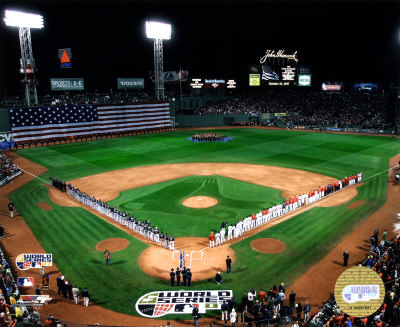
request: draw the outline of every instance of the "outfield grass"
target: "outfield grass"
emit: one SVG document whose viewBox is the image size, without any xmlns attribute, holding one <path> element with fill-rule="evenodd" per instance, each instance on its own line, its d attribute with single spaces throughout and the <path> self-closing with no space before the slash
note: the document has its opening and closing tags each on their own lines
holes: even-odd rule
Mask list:
<svg viewBox="0 0 400 327">
<path fill-rule="evenodd" d="M 362 170 L 365 179 L 388 168 L 389 159 L 400 152 L 400 142 L 396 138 L 255 129 L 224 130 L 224 134 L 235 137 L 233 141 L 226 143 L 191 143 L 186 139 L 194 133 L 190 131 L 171 132 L 154 135 L 147 135 L 21 150 L 17 153 L 48 168 L 41 177 L 47 180 L 50 174 L 65 181 L 102 172 L 137 166 L 171 163 L 208 162 L 229 162 L 273 165 L 304 170 L 336 177 L 342 177 Z M 64 275 L 81 286 L 88 286 L 93 302 L 113 310 L 135 315 L 134 305 L 137 299 L 145 293 L 156 290 L 170 289 L 169 283 L 145 275 L 138 266 L 138 255 L 147 246 L 125 233 L 81 208 L 60 207 L 48 199 L 47 190 L 40 180 L 35 180 L 11 194 L 10 198 L 46 251 L 53 253 L 55 262 Z M 352 201 L 365 200 L 365 204 L 353 210 L 346 209 L 347 204 L 331 208 L 315 208 L 240 242 L 233 245 L 236 255 L 236 261 L 233 266 L 233 273 L 224 279 L 224 288 L 233 289 L 238 299 L 249 288 L 264 288 L 283 282 L 290 284 L 313 264 L 319 260 L 373 212 L 385 202 L 387 189 L 387 173 L 382 173 L 358 188 L 360 194 Z M 181 198 L 187 193 L 198 195 L 202 187 L 218 196 L 222 194 L 227 216 L 237 210 L 241 215 L 254 205 L 261 206 L 279 198 L 279 192 L 258 186 L 247 187 L 245 183 L 217 176 L 200 177 L 196 176 L 158 184 L 124 192 L 114 202 L 138 214 L 156 215 L 152 205 L 165 206 L 165 215 L 178 215 L 186 226 L 180 235 L 190 235 L 203 236 L 209 232 L 208 226 L 188 224 L 197 213 L 208 210 L 207 224 L 220 223 L 220 214 L 217 207 L 190 212 L 175 203 L 169 203 L 174 195 Z M 109 237 L 124 237 L 132 242 L 128 248 L 113 255 L 114 266 L 105 268 L 103 254 L 95 250 L 96 243 Z M 250 241 L 260 237 L 271 237 L 283 240 L 287 247 L 283 253 L 273 255 L 254 252 L 250 247 Z M 218 286 L 211 281 L 203 281 L 194 284 L 193 289 L 214 289 Z M 44 211 L 35 205 L 43 201 L 49 203 L 55 209 Z M 260 197 L 250 196 L 245 200 L 247 192 L 261 192 Z M 234 210 L 230 208 L 235 199 L 242 201 Z M 215 209 L 215 216 L 209 213 Z"/>
</svg>

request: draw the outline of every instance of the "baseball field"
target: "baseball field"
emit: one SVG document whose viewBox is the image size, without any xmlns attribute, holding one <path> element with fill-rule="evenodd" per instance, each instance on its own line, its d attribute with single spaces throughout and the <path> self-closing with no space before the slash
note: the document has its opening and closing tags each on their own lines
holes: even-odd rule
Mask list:
<svg viewBox="0 0 400 327">
<path fill-rule="evenodd" d="M 53 254 L 55 267 L 65 276 L 80 287 L 88 286 L 93 304 L 124 314 L 137 315 L 134 304 L 144 294 L 158 290 L 171 290 L 168 271 L 178 265 L 170 251 L 159 248 L 109 219 L 95 213 L 58 191 L 49 189 L 47 185 L 50 176 L 70 182 L 85 192 L 131 213 L 140 219 L 148 219 L 161 230 L 176 236 L 176 249 L 203 250 L 203 259 L 193 263 L 193 283 L 191 288 L 201 290 L 232 289 L 237 300 L 251 288 L 258 289 L 280 284 L 291 285 L 332 250 L 384 204 L 387 197 L 389 160 L 400 152 L 400 140 L 396 138 L 371 136 L 244 128 L 223 130 L 233 141 L 209 143 L 192 143 L 189 139 L 194 131 L 177 131 L 18 150 L 16 154 L 49 169 L 38 177 L 7 196 L 15 203 L 16 209 L 45 251 Z M 232 224 L 247 215 L 276 204 L 286 198 L 304 193 L 337 179 L 363 172 L 363 184 L 346 191 L 339 198 L 263 227 L 248 235 L 215 249 L 206 249 L 209 231 L 217 231 L 223 219 Z M 127 240 L 112 253 L 112 266 L 105 266 L 104 253 L 99 250 L 98 243 L 117 238 Z M 273 239 L 285 244 L 280 253 L 264 253 L 255 250 L 254 241 L 259 239 Z M 181 204 L 186 198 L 207 196 L 216 200 L 217 204 L 203 208 L 188 207 Z M 223 284 L 217 285 L 212 278 L 216 271 L 223 271 L 227 253 L 234 257 L 232 275 L 224 274 Z M 342 260 L 339 252 L 337 260 Z"/>
</svg>

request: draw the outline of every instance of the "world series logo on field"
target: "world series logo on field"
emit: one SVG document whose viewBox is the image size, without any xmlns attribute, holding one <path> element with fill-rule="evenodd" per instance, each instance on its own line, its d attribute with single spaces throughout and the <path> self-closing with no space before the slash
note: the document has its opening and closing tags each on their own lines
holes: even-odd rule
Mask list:
<svg viewBox="0 0 400 327">
<path fill-rule="evenodd" d="M 19 269 L 24 270 L 26 270 L 32 268 L 38 268 L 52 266 L 52 254 L 21 254 L 17 256 L 16 261 L 16 265 Z"/>
<path fill-rule="evenodd" d="M 191 314 L 194 306 L 198 308 L 200 313 L 206 313 L 206 310 L 220 310 L 223 302 L 230 300 L 233 296 L 233 290 L 208 290 L 206 291 L 159 291 L 148 293 L 139 298 L 136 304 L 136 311 L 141 315 L 145 317 L 151 318 L 163 316 L 169 314 Z"/>
</svg>

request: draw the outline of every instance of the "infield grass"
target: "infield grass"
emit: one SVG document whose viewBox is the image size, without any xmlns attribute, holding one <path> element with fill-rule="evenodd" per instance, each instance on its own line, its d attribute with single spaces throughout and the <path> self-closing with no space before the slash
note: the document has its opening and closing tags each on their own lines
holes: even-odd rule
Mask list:
<svg viewBox="0 0 400 327">
<path fill-rule="evenodd" d="M 175 237 L 194 236 L 208 237 L 211 230 L 218 231 L 223 220 L 231 224 L 258 210 L 269 207 L 283 200 L 280 195 L 281 191 L 220 176 L 191 176 L 122 192 L 117 198 L 109 203 L 128 212 L 134 212 L 137 217 L 145 217 L 151 221 L 152 225 L 161 226 L 161 231 L 166 231 L 170 235 L 172 231 Z M 185 207 L 180 203 L 186 198 L 196 196 L 210 196 L 218 200 L 218 204 L 209 208 L 197 209 Z"/>
<path fill-rule="evenodd" d="M 222 287 L 226 289 L 233 289 L 237 300 L 251 288 L 268 288 L 283 281 L 287 286 L 324 256 L 364 220 L 386 201 L 389 159 L 400 152 L 400 142 L 397 138 L 256 129 L 223 130 L 225 135 L 234 137 L 233 141 L 226 143 L 192 143 L 187 140 L 194 131 L 184 131 L 102 140 L 32 149 L 18 150 L 19 154 L 50 169 L 40 177 L 46 180 L 52 175 L 65 181 L 102 172 L 137 166 L 171 163 L 212 162 L 228 162 L 273 165 L 310 171 L 338 178 L 361 171 L 365 179 L 383 171 L 360 187 L 356 198 L 344 205 L 328 208 L 315 208 L 233 245 L 236 256 L 232 275 L 226 275 Z M 53 254 L 55 263 L 64 275 L 80 286 L 89 286 L 92 301 L 109 309 L 135 315 L 134 304 L 140 296 L 150 291 L 171 289 L 167 281 L 157 280 L 144 274 L 138 266 L 138 255 L 147 246 L 134 238 L 81 208 L 62 207 L 50 201 L 42 181 L 35 180 L 11 194 L 10 198 L 46 251 Z M 187 193 L 199 195 L 199 187 L 206 187 L 218 197 L 222 193 L 226 198 L 226 216 L 230 216 L 233 210 L 230 200 L 239 200 L 237 211 L 249 213 L 255 205 L 264 205 L 280 197 L 279 192 L 256 186 L 263 196 L 246 198 L 241 195 L 246 183 L 210 175 L 203 179 L 195 176 L 124 192 L 114 202 L 134 213 L 153 216 L 153 205 L 164 207 L 165 215 L 179 215 L 185 225 L 189 225 L 190 220 L 201 215 L 184 208 L 179 212 L 177 203 L 169 203 L 175 194 L 181 199 Z M 110 237 L 121 237 L 130 240 L 128 248 L 112 255 L 113 266 L 105 267 L 103 254 L 94 250 L 97 242 Z M 279 254 L 262 254 L 251 250 L 250 241 L 260 237 L 270 237 L 282 240 L 286 245 L 286 250 Z M 172 226 L 168 227 L 177 235 L 204 236 L 209 233 L 209 225 L 193 224 L 181 233 Z M 218 285 L 208 280 L 193 284 L 193 289 L 216 289 Z M 208 216 L 208 224 L 219 223 L 225 211 Z M 346 209 L 347 204 L 358 200 L 367 202 L 354 210 Z M 38 202 L 48 202 L 54 209 L 45 211 L 36 206 Z M 160 215 L 159 224 L 167 227 Z"/>
</svg>

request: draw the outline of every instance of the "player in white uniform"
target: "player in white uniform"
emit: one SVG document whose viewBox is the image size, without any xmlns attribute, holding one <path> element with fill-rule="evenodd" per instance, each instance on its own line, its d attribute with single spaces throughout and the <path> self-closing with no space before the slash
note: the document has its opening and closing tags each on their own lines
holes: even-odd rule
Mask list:
<svg viewBox="0 0 400 327">
<path fill-rule="evenodd" d="M 245 218 L 245 231 L 246 231 L 250 230 L 251 226 L 251 216 L 249 216 Z"/>
<path fill-rule="evenodd" d="M 257 227 L 261 225 L 262 223 L 262 213 L 261 211 L 257 213 L 256 216 L 256 225 Z"/>
<path fill-rule="evenodd" d="M 221 245 L 221 242 L 220 233 L 217 232 L 215 235 L 215 246 Z"/>
<path fill-rule="evenodd" d="M 243 233 L 243 222 L 244 221 L 240 220 L 237 225 L 238 227 L 239 236 L 241 236 Z"/>
<path fill-rule="evenodd" d="M 235 238 L 239 237 L 239 231 L 238 222 L 234 227 L 233 231 L 234 237 Z"/>
<path fill-rule="evenodd" d="M 282 215 L 283 211 L 283 205 L 281 204 L 280 203 L 277 207 L 278 214 L 277 212 L 278 217 Z"/>
<path fill-rule="evenodd" d="M 270 221 L 272 217 L 271 208 L 270 208 L 268 209 L 267 210 L 268 213 L 267 214 L 267 222 L 269 222 Z"/>
<path fill-rule="evenodd" d="M 222 229 L 221 227 L 220 236 L 220 241 L 222 245 L 225 241 L 225 227 L 223 227 Z"/>
<path fill-rule="evenodd" d="M 154 242 L 159 243 L 159 232 L 157 227 L 155 227 L 154 238 Z"/>
<path fill-rule="evenodd" d="M 228 241 L 232 239 L 233 228 L 235 228 L 231 225 L 229 226 L 228 227 Z"/>
<path fill-rule="evenodd" d="M 174 244 L 175 237 L 174 239 L 173 234 L 171 234 L 171 236 L 169 238 L 169 247 L 171 251 L 175 251 Z"/>
</svg>

